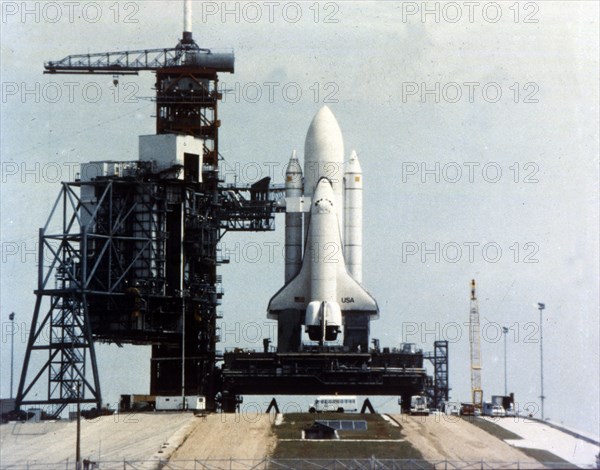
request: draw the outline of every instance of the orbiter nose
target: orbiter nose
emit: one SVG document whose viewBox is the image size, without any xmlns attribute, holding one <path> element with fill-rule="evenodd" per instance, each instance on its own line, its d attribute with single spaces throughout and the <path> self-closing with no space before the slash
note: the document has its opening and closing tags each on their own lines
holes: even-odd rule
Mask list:
<svg viewBox="0 0 600 470">
<path fill-rule="evenodd" d="M 335 206 L 334 194 L 331 182 L 326 178 L 321 178 L 317 184 L 313 197 L 313 202 L 311 210 L 311 213 L 327 213 L 332 212 Z"/>
</svg>

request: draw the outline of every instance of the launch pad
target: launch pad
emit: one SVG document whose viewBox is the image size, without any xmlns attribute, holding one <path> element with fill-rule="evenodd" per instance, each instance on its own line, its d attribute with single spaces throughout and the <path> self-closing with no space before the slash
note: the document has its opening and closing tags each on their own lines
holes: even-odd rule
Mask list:
<svg viewBox="0 0 600 470">
<path fill-rule="evenodd" d="M 156 74 L 156 135 L 140 136 L 139 160 L 123 162 L 119 159 L 82 164 L 78 179 L 64 183 L 46 225 L 39 233 L 40 259 L 35 309 L 16 401 L 18 405 L 50 405 L 56 418 L 70 403 L 92 403 L 101 409 L 102 397 L 94 345 L 95 341 L 152 345 L 150 395 L 203 395 L 208 409 L 221 408 L 232 412 L 242 394 L 326 394 L 396 395 L 404 398 L 430 390 L 433 402 L 448 396 L 447 345 L 426 356 L 421 351 L 369 348 L 370 321 L 379 317 L 378 304 L 362 285 L 362 171 L 354 151 L 346 162 L 341 132 L 331 110 L 324 106 L 312 121 L 305 144 L 304 173 L 293 153 L 283 185 L 272 185 L 268 177 L 244 188 L 225 184 L 220 173 L 218 108 L 222 95 L 217 75 L 234 71 L 234 53 L 219 53 L 198 47 L 191 37 L 191 2 L 186 2 L 186 23 L 182 39 L 176 48 L 69 56 L 60 61 L 46 63 L 46 73 L 134 74 L 146 70 Z M 232 351 L 221 355 L 217 349 L 219 310 L 223 292 L 217 268 L 227 260 L 221 256 L 218 244 L 227 231 L 261 232 L 274 230 L 275 212 L 286 212 L 285 283 L 268 304 L 266 315 L 278 321 L 277 352 Z M 431 359 L 436 372 L 434 380 L 427 376 L 423 359 Z M 303 346 L 304 332 L 319 345 Z M 343 337 L 343 346 L 330 346 L 340 333 Z M 46 377 L 46 393 L 37 393 Z"/>
<path fill-rule="evenodd" d="M 423 354 L 381 353 L 308 352 L 292 353 L 233 352 L 224 354 L 224 365 L 222 371 L 223 397 L 220 404 L 225 412 L 235 411 L 239 395 L 255 395 L 267 393 L 277 395 L 317 395 L 321 394 L 358 395 L 393 395 L 402 397 L 402 403 L 410 403 L 410 396 L 420 393 L 427 388 L 428 377 L 423 367 Z"/>
</svg>

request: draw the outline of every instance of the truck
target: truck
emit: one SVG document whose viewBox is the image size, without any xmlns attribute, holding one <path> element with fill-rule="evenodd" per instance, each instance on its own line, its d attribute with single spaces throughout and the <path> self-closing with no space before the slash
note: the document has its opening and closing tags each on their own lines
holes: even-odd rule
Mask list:
<svg viewBox="0 0 600 470">
<path fill-rule="evenodd" d="M 415 395 L 411 397 L 410 415 L 421 415 L 428 416 L 430 412 L 428 407 L 427 398 L 421 395 Z"/>
<path fill-rule="evenodd" d="M 516 416 L 516 412 L 514 404 L 514 394 L 512 393 L 507 396 L 493 395 L 491 401 L 493 404 L 501 406 L 505 411 L 505 416 Z"/>
<path fill-rule="evenodd" d="M 477 411 L 475 405 L 472 403 L 461 403 L 460 411 L 460 415 L 463 416 L 474 416 L 478 413 L 475 412 Z"/>
<path fill-rule="evenodd" d="M 454 415 L 458 416 L 460 413 L 460 403 L 448 401 L 444 401 L 446 402 L 442 402 L 441 411 L 447 415 Z"/>
<path fill-rule="evenodd" d="M 190 396 L 186 397 L 187 404 L 187 408 L 188 410 L 197 411 L 205 411 L 206 409 L 206 400 L 204 396 Z"/>
<path fill-rule="evenodd" d="M 483 405 L 483 415 L 493 417 L 502 417 L 506 416 L 506 412 L 504 408 L 500 405 L 496 403 L 492 402 L 485 402 Z"/>
</svg>

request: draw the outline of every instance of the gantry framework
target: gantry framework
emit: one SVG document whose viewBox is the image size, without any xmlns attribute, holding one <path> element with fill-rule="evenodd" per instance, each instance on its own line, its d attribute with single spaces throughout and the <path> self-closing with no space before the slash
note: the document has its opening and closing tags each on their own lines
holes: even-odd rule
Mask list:
<svg viewBox="0 0 600 470">
<path fill-rule="evenodd" d="M 95 357 L 89 312 L 87 308 L 86 293 L 88 266 L 88 257 L 82 255 L 82 245 L 87 238 L 85 228 L 81 225 L 78 194 L 68 185 L 63 185 L 47 223 L 39 232 L 38 275 L 38 287 L 36 291 L 36 304 L 17 396 L 18 405 L 42 404 L 55 406 L 55 414 L 59 415 L 68 404 L 76 402 L 101 404 L 101 394 L 97 363 Z M 47 356 L 45 362 L 39 367 L 32 379 L 28 378 L 30 361 L 36 352 L 42 352 L 41 357 Z M 47 385 L 46 398 L 40 399 L 33 393 L 36 383 L 47 373 Z M 88 358 L 92 369 L 91 381 L 86 373 Z M 51 257 L 50 265 L 45 265 L 47 252 Z M 77 389 L 79 383 L 83 384 L 80 396 Z"/>
<path fill-rule="evenodd" d="M 217 311 L 223 292 L 217 268 L 223 260 L 217 245 L 226 231 L 262 231 L 274 229 L 275 193 L 270 191 L 268 179 L 245 188 L 226 188 L 219 174 L 219 132 L 218 104 L 222 97 L 218 84 L 218 74 L 234 72 L 233 51 L 220 52 L 199 47 L 185 31 L 184 38 L 173 48 L 75 55 L 45 63 L 45 74 L 136 74 L 141 71 L 153 71 L 156 76 L 156 134 L 197 137 L 202 143 L 201 155 L 191 155 L 182 167 L 158 171 L 146 162 L 105 162 L 112 172 L 101 171 L 99 177 L 64 183 L 46 226 L 40 232 L 40 265 L 36 305 L 17 397 L 17 405 L 46 404 L 55 406 L 51 414 L 58 416 L 68 404 L 77 402 L 103 404 L 93 341 L 152 345 L 151 374 L 151 394 L 176 395 L 181 393 L 206 395 L 209 408 L 213 406 L 216 384 Z M 49 385 L 42 397 L 38 388 L 45 376 Z M 84 383 L 79 397 L 75 391 L 77 382 Z"/>
<path fill-rule="evenodd" d="M 41 404 L 55 406 L 51 414 L 58 416 L 67 405 L 78 400 L 101 407 L 101 392 L 94 347 L 94 341 L 153 345 L 151 391 L 155 394 L 179 394 L 184 372 L 186 393 L 214 396 L 214 366 L 217 359 L 217 308 L 223 294 L 220 275 L 210 276 L 223 261 L 216 243 L 228 231 L 265 231 L 274 229 L 275 201 L 258 187 L 248 187 L 247 195 L 240 189 L 217 190 L 217 200 L 200 181 L 182 168 L 174 168 L 172 172 L 155 172 L 149 162 L 110 162 L 111 168 L 119 168 L 119 174 L 63 183 L 47 223 L 40 231 L 39 256 L 40 266 L 36 305 L 17 400 L 20 405 Z M 33 393 L 47 376 L 47 395 L 44 399 Z M 48 358 L 42 366 L 37 366 L 40 355 Z M 77 382 L 83 383 L 81 395 L 77 395 Z M 91 377 L 85 372 L 91 368 Z"/>
<path fill-rule="evenodd" d="M 432 363 L 434 370 L 433 383 L 429 390 L 429 395 L 434 409 L 440 409 L 442 403 L 449 399 L 449 369 L 448 344 L 448 340 L 439 340 L 434 342 L 434 351 L 425 353 L 424 357 Z"/>
</svg>

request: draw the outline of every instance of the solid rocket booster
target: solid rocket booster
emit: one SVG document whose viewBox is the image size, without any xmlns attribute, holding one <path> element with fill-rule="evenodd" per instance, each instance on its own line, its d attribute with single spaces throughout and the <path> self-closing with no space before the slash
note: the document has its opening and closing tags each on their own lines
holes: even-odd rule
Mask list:
<svg viewBox="0 0 600 470">
<path fill-rule="evenodd" d="M 286 204 L 285 227 L 285 283 L 289 282 L 298 272 L 300 268 L 302 260 L 302 214 L 300 205 L 303 191 L 302 170 L 299 162 L 296 156 L 296 151 L 293 152 L 286 170 L 285 193 Z"/>
<path fill-rule="evenodd" d="M 347 164 L 344 179 L 344 219 L 345 223 L 344 228 L 344 255 L 346 264 L 348 271 L 357 282 L 362 283 L 362 235 L 363 213 L 363 202 L 362 193 L 363 189 L 362 170 L 356 152 L 353 150 L 351 156 Z"/>
</svg>

